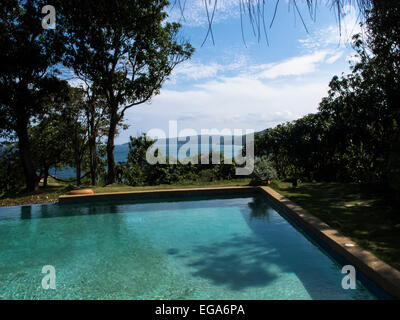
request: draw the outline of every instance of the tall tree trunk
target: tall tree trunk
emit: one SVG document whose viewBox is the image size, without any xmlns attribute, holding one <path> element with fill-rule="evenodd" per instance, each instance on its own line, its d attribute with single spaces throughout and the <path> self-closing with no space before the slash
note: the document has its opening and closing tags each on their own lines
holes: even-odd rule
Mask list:
<svg viewBox="0 0 400 320">
<path fill-rule="evenodd" d="M 33 164 L 31 148 L 28 135 L 28 123 L 27 119 L 17 119 L 17 126 L 16 130 L 18 137 L 18 145 L 20 157 L 24 172 L 26 184 L 26 189 L 28 192 L 37 191 L 39 186 L 39 179 L 37 175 Z"/>
<path fill-rule="evenodd" d="M 77 186 L 80 186 L 81 182 L 81 163 L 80 159 L 77 159 L 75 166 L 76 166 L 76 182 Z"/>
<path fill-rule="evenodd" d="M 94 111 L 92 111 L 92 113 L 88 115 L 89 141 L 90 164 L 91 185 L 92 184 L 93 186 L 97 185 L 97 154 L 96 139 L 96 135 L 95 120 Z"/>
<path fill-rule="evenodd" d="M 43 187 L 47 187 L 48 182 L 49 170 L 48 166 L 45 166 L 44 169 Z"/>
<path fill-rule="evenodd" d="M 114 140 L 116 132 L 117 122 L 118 124 L 117 115 L 113 113 L 110 120 L 110 124 L 109 128 L 107 144 L 107 161 L 108 167 L 107 180 L 107 184 L 112 184 L 116 182 L 116 172 L 115 168 L 114 151 L 115 146 L 114 144 Z"/>
<path fill-rule="evenodd" d="M 81 147 L 79 134 L 78 132 L 79 128 L 75 126 L 74 129 L 73 149 L 73 153 L 75 162 L 76 178 L 76 185 L 80 187 L 81 181 L 82 161 L 81 154 L 80 156 Z M 79 120 L 75 119 L 76 123 Z"/>
<path fill-rule="evenodd" d="M 90 168 L 91 182 L 92 186 L 98 185 L 97 184 L 97 155 L 96 140 L 95 136 L 93 139 L 92 136 L 89 140 L 90 163 Z"/>
</svg>

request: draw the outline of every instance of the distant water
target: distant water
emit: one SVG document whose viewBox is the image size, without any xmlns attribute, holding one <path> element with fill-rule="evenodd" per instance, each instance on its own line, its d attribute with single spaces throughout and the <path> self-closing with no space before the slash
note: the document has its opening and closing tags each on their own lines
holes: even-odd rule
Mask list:
<svg viewBox="0 0 400 320">
<path fill-rule="evenodd" d="M 198 147 L 197 153 L 190 155 L 190 156 L 194 156 L 201 153 L 201 150 L 205 150 L 209 149 L 209 152 L 215 151 L 223 153 L 225 157 L 230 158 L 234 156 L 242 150 L 242 146 L 238 145 L 233 145 L 231 150 L 225 150 L 228 152 L 224 152 L 224 146 L 216 144 L 199 144 Z M 129 150 L 129 142 L 124 144 L 116 145 L 114 155 L 116 163 L 122 162 L 126 162 Z M 57 177 L 62 178 L 75 178 L 76 174 L 75 168 L 67 167 L 57 171 L 53 169 L 49 170 L 50 174 L 54 176 L 55 172 Z M 182 142 L 177 144 L 178 155 L 178 159 L 182 159 L 189 156 L 189 153 L 185 155 L 180 155 L 179 151 L 186 142 Z M 159 147 L 161 149 L 165 148 L 167 157 L 169 154 L 168 145 L 160 144 Z"/>
</svg>

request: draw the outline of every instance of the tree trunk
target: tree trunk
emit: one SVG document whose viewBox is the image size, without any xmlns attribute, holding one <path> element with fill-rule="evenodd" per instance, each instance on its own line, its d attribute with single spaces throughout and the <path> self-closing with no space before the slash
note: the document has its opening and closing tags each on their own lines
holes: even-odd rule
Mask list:
<svg viewBox="0 0 400 320">
<path fill-rule="evenodd" d="M 112 184 L 116 182 L 116 172 L 115 168 L 114 151 L 114 140 L 116 131 L 117 121 L 117 116 L 113 113 L 110 120 L 110 125 L 108 134 L 107 147 L 107 161 L 108 167 L 107 180 L 107 184 Z"/>
<path fill-rule="evenodd" d="M 93 186 L 97 185 L 97 157 L 96 136 L 96 131 L 94 121 L 94 116 L 90 114 L 90 119 L 88 120 L 89 124 L 89 143 L 90 163 L 90 167 L 91 183 Z"/>
<path fill-rule="evenodd" d="M 98 185 L 97 184 L 97 151 L 95 139 L 90 138 L 89 146 L 90 156 L 90 168 L 91 182 L 92 186 Z M 94 140 L 94 142 L 91 141 Z"/>
<path fill-rule="evenodd" d="M 76 162 L 76 185 L 79 186 L 80 186 L 81 182 L 81 162 L 82 161 L 78 160 Z"/>
<path fill-rule="evenodd" d="M 43 186 L 43 187 L 47 187 L 48 181 L 49 172 L 49 168 L 46 166 L 45 165 L 44 170 Z"/>
<path fill-rule="evenodd" d="M 20 157 L 24 172 L 26 185 L 26 191 L 30 192 L 38 190 L 39 184 L 39 179 L 37 175 L 33 164 L 31 148 L 28 135 L 28 121 L 25 119 L 17 119 L 17 126 L 16 130 L 18 137 L 18 145 Z"/>
</svg>

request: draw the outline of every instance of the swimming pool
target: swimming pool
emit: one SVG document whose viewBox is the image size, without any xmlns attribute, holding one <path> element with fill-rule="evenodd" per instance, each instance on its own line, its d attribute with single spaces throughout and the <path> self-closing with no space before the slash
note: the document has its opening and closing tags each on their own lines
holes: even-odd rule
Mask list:
<svg viewBox="0 0 400 320">
<path fill-rule="evenodd" d="M 267 198 L 259 194 L 246 194 L 242 196 L 219 196 L 211 198 L 203 196 L 156 200 L 112 201 L 72 204 L 58 204 L 0 208 L 0 299 L 377 299 L 376 295 L 358 281 L 356 290 L 344 290 L 341 285 L 343 277 L 340 264 L 328 255 L 317 243 L 289 221 Z M 43 290 L 41 283 L 44 276 L 41 272 L 44 265 L 54 266 L 56 273 L 56 289 Z"/>
</svg>

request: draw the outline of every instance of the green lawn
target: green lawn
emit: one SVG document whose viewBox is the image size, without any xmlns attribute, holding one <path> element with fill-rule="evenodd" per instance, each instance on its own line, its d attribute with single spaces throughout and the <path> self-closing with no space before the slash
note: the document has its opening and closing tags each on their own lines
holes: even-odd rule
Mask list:
<svg viewBox="0 0 400 320">
<path fill-rule="evenodd" d="M 331 226 L 372 252 L 383 260 L 400 270 L 400 214 L 389 199 L 385 199 L 384 194 L 354 184 L 328 183 L 304 183 L 293 189 L 290 183 L 280 182 L 273 182 L 271 187 L 307 210 Z M 60 194 L 65 194 L 72 188 L 66 184 L 50 180 L 49 186 L 45 188 L 41 187 L 38 193 L 32 194 L 21 194 L 10 197 L 0 197 L 0 206 L 53 202 L 57 202 Z M 181 185 L 167 185 L 136 187 L 119 184 L 93 188 L 95 193 L 117 192 L 141 190 L 222 186 L 241 186 L 248 185 L 250 179 L 235 179 L 222 181 L 189 183 Z M 85 184 L 82 188 L 89 187 Z"/>
<path fill-rule="evenodd" d="M 371 188 L 364 187 L 354 184 L 330 183 L 303 183 L 294 189 L 290 183 L 274 182 L 271 186 L 275 190 L 318 217 L 332 227 L 353 240 L 366 249 L 371 251 L 378 257 L 400 270 L 400 214 L 393 204 L 390 199 L 386 199 L 384 194 Z"/>
</svg>

